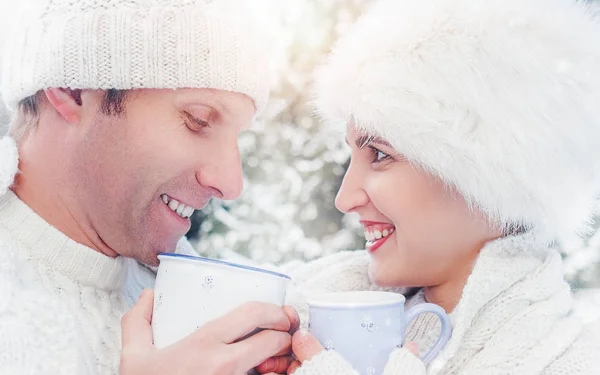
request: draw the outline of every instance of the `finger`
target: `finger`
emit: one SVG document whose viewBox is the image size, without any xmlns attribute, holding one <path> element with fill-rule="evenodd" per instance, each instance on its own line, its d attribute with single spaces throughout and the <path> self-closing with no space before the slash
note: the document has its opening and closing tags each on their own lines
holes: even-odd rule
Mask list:
<svg viewBox="0 0 600 375">
<path fill-rule="evenodd" d="M 305 361 L 310 359 L 319 353 L 324 350 L 324 349 L 315 337 L 305 330 L 300 330 L 294 334 L 292 338 L 292 349 L 295 356 L 301 363 Z"/>
<path fill-rule="evenodd" d="M 293 374 L 301 365 L 302 364 L 298 361 L 293 361 L 288 368 L 287 373 L 289 375 Z"/>
<path fill-rule="evenodd" d="M 124 315 L 121 321 L 122 337 L 122 347 L 125 348 L 129 346 L 139 346 L 152 345 L 152 338 L 153 340 L 151 324 L 153 309 L 153 304 L 154 296 L 153 291 L 149 289 L 145 289 L 141 294 L 138 300 L 131 310 Z"/>
<path fill-rule="evenodd" d="M 291 343 L 291 339 L 290 342 L 290 346 L 287 347 L 283 349 L 279 352 L 274 355 L 274 357 L 286 356 L 290 356 L 294 353 L 292 353 Z"/>
<path fill-rule="evenodd" d="M 409 342 L 405 344 L 404 347 L 406 349 L 414 355 L 418 357 L 419 353 L 418 347 L 417 343 L 413 342 Z"/>
<path fill-rule="evenodd" d="M 286 372 L 288 368 L 294 360 L 291 356 L 281 356 L 277 357 L 272 357 L 268 359 L 257 367 L 256 369 L 260 374 L 273 373 L 281 374 Z"/>
<path fill-rule="evenodd" d="M 284 311 L 281 307 L 273 304 L 254 302 L 250 302 L 208 323 L 201 329 L 204 333 L 209 332 L 213 336 L 225 343 L 229 344 L 253 332 L 258 328 L 270 329 L 285 332 L 290 331 L 290 321 Z"/>
<path fill-rule="evenodd" d="M 264 330 L 242 341 L 229 345 L 227 350 L 231 351 L 231 355 L 235 358 L 240 365 L 242 370 L 247 371 L 258 366 L 262 363 L 266 361 L 271 357 L 275 357 L 277 353 L 290 347 L 291 343 L 291 337 L 287 332 L 283 332 L 271 330 Z"/>
<path fill-rule="evenodd" d="M 287 316 L 290 322 L 290 331 L 288 331 L 292 334 L 295 333 L 298 329 L 300 325 L 300 318 L 298 314 L 294 308 L 290 306 L 284 306 L 283 309 L 284 312 Z"/>
</svg>

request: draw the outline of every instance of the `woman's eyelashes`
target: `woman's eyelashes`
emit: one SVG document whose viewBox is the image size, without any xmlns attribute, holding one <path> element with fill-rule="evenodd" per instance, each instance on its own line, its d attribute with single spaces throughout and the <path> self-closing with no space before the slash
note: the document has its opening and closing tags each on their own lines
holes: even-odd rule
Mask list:
<svg viewBox="0 0 600 375">
<path fill-rule="evenodd" d="M 372 163 L 374 163 L 374 164 L 383 162 L 392 158 L 392 156 L 378 149 L 377 147 L 370 145 L 368 147 L 372 153 L 373 157 Z"/>
</svg>

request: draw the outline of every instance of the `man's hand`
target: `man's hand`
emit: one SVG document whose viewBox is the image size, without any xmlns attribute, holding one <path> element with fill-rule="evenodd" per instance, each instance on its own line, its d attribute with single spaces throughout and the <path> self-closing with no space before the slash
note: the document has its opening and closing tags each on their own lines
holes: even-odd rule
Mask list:
<svg viewBox="0 0 600 375">
<path fill-rule="evenodd" d="M 298 327 L 299 319 L 294 310 L 288 307 L 283 309 L 275 305 L 260 303 L 249 303 L 205 325 L 179 342 L 163 349 L 157 349 L 153 346 L 151 324 L 153 305 L 153 291 L 145 290 L 136 304 L 122 319 L 122 348 L 120 368 L 120 375 L 189 375 L 213 375 L 246 374 L 249 370 L 261 364 L 271 357 L 289 353 L 291 345 L 290 331 Z M 257 328 L 265 329 L 243 340 L 236 341 L 252 332 Z"/>
</svg>

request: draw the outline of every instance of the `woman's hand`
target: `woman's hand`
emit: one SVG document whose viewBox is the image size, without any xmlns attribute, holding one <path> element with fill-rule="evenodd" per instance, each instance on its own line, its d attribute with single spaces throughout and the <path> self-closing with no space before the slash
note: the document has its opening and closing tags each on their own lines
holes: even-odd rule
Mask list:
<svg viewBox="0 0 600 375">
<path fill-rule="evenodd" d="M 296 369 L 301 366 L 304 361 L 309 360 L 321 352 L 325 350 L 315 337 L 307 331 L 302 330 L 295 333 L 292 338 L 292 349 L 296 360 L 292 361 L 288 369 L 287 374 L 293 374 Z M 410 342 L 403 346 L 406 349 L 410 351 L 413 355 L 418 356 L 418 345 L 414 342 Z"/>
<path fill-rule="evenodd" d="M 321 352 L 325 350 L 316 339 L 315 337 L 305 330 L 298 330 L 292 337 L 292 347 L 293 355 L 271 358 L 255 369 L 262 374 L 284 374 L 282 373 L 292 374 L 301 364 L 303 362 L 310 359 Z"/>
<path fill-rule="evenodd" d="M 311 359 L 318 354 L 325 350 L 315 337 L 306 330 L 298 330 L 292 337 L 292 346 L 293 356 L 286 356 L 271 358 L 255 369 L 262 374 L 282 374 L 286 373 L 289 375 L 293 374 L 301 365 L 303 362 Z M 418 356 L 418 348 L 417 344 L 413 342 L 406 343 L 404 348 L 410 351 L 413 355 Z"/>
</svg>

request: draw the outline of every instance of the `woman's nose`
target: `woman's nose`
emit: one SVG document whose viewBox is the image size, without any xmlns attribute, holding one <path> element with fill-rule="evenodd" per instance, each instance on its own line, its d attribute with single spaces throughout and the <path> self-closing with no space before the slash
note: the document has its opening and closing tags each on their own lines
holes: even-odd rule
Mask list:
<svg viewBox="0 0 600 375">
<path fill-rule="evenodd" d="M 345 213 L 350 213 L 367 204 L 369 199 L 363 188 L 364 177 L 351 163 L 345 175 L 341 186 L 336 197 L 335 204 L 337 209 Z"/>
</svg>

